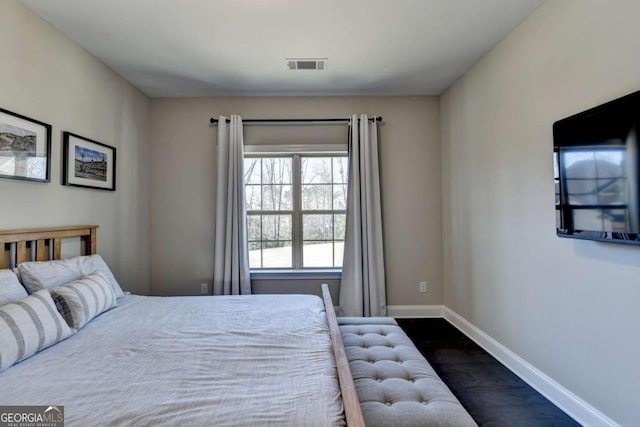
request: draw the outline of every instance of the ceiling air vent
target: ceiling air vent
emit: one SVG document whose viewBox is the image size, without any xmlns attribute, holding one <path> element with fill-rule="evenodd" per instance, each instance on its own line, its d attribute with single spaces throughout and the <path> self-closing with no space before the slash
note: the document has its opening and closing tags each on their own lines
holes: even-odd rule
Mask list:
<svg viewBox="0 0 640 427">
<path fill-rule="evenodd" d="M 325 70 L 326 68 L 327 58 L 286 58 L 285 60 L 289 69 L 292 70 Z"/>
</svg>

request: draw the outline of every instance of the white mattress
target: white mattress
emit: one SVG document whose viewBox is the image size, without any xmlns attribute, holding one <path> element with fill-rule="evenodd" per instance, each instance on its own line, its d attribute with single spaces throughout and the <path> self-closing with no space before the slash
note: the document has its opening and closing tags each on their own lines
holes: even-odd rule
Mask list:
<svg viewBox="0 0 640 427">
<path fill-rule="evenodd" d="M 119 300 L 119 306 L 97 317 L 72 337 L 0 373 L 0 405 L 64 405 L 66 426 L 136 425 L 247 426 L 253 425 L 302 426 L 344 425 L 343 409 L 328 329 L 322 300 L 314 296 L 292 295 L 254 295 L 215 297 L 155 297 L 127 296 Z"/>
</svg>

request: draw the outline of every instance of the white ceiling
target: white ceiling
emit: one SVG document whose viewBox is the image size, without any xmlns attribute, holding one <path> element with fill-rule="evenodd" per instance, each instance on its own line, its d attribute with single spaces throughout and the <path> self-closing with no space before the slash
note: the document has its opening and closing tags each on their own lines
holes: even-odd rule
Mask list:
<svg viewBox="0 0 640 427">
<path fill-rule="evenodd" d="M 476 61 L 523 21 L 544 0 L 20 0 L 29 8 L 151 97 L 217 96 L 222 95 L 437 95 L 450 86 Z M 313 58 L 328 58 L 327 71 L 289 71 L 284 58 Z"/>
</svg>

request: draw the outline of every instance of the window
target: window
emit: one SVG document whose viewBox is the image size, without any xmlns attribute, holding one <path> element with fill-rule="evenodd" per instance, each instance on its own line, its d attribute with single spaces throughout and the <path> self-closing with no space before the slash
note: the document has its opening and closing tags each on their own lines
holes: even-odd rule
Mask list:
<svg viewBox="0 0 640 427">
<path fill-rule="evenodd" d="M 346 154 L 315 154 L 294 153 L 290 154 L 245 154 L 244 165 L 249 253 L 249 264 L 251 269 L 275 269 L 341 268 L 345 234 L 348 163 Z"/>
<path fill-rule="evenodd" d="M 553 153 L 556 157 L 554 172 L 555 176 L 557 224 L 561 225 L 557 228 L 567 228 L 579 230 L 621 231 L 628 230 L 629 226 L 628 183 L 625 169 L 626 155 L 626 149 L 614 146 L 593 148 L 576 146 L 571 148 L 561 148 L 559 153 Z M 558 167 L 558 160 L 557 156 L 561 157 L 562 175 Z M 562 207 L 560 202 L 561 196 L 563 200 Z"/>
</svg>

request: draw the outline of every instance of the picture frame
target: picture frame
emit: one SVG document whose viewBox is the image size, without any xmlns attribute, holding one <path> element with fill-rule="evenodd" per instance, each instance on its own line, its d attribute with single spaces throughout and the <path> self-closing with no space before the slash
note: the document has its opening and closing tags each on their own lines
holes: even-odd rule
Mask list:
<svg viewBox="0 0 640 427">
<path fill-rule="evenodd" d="M 0 178 L 5 178 L 50 183 L 51 143 L 51 134 L 52 128 L 49 124 L 0 108 Z"/>
<path fill-rule="evenodd" d="M 63 136 L 63 185 L 112 191 L 116 190 L 116 148 L 88 138 L 64 131 Z"/>
</svg>

